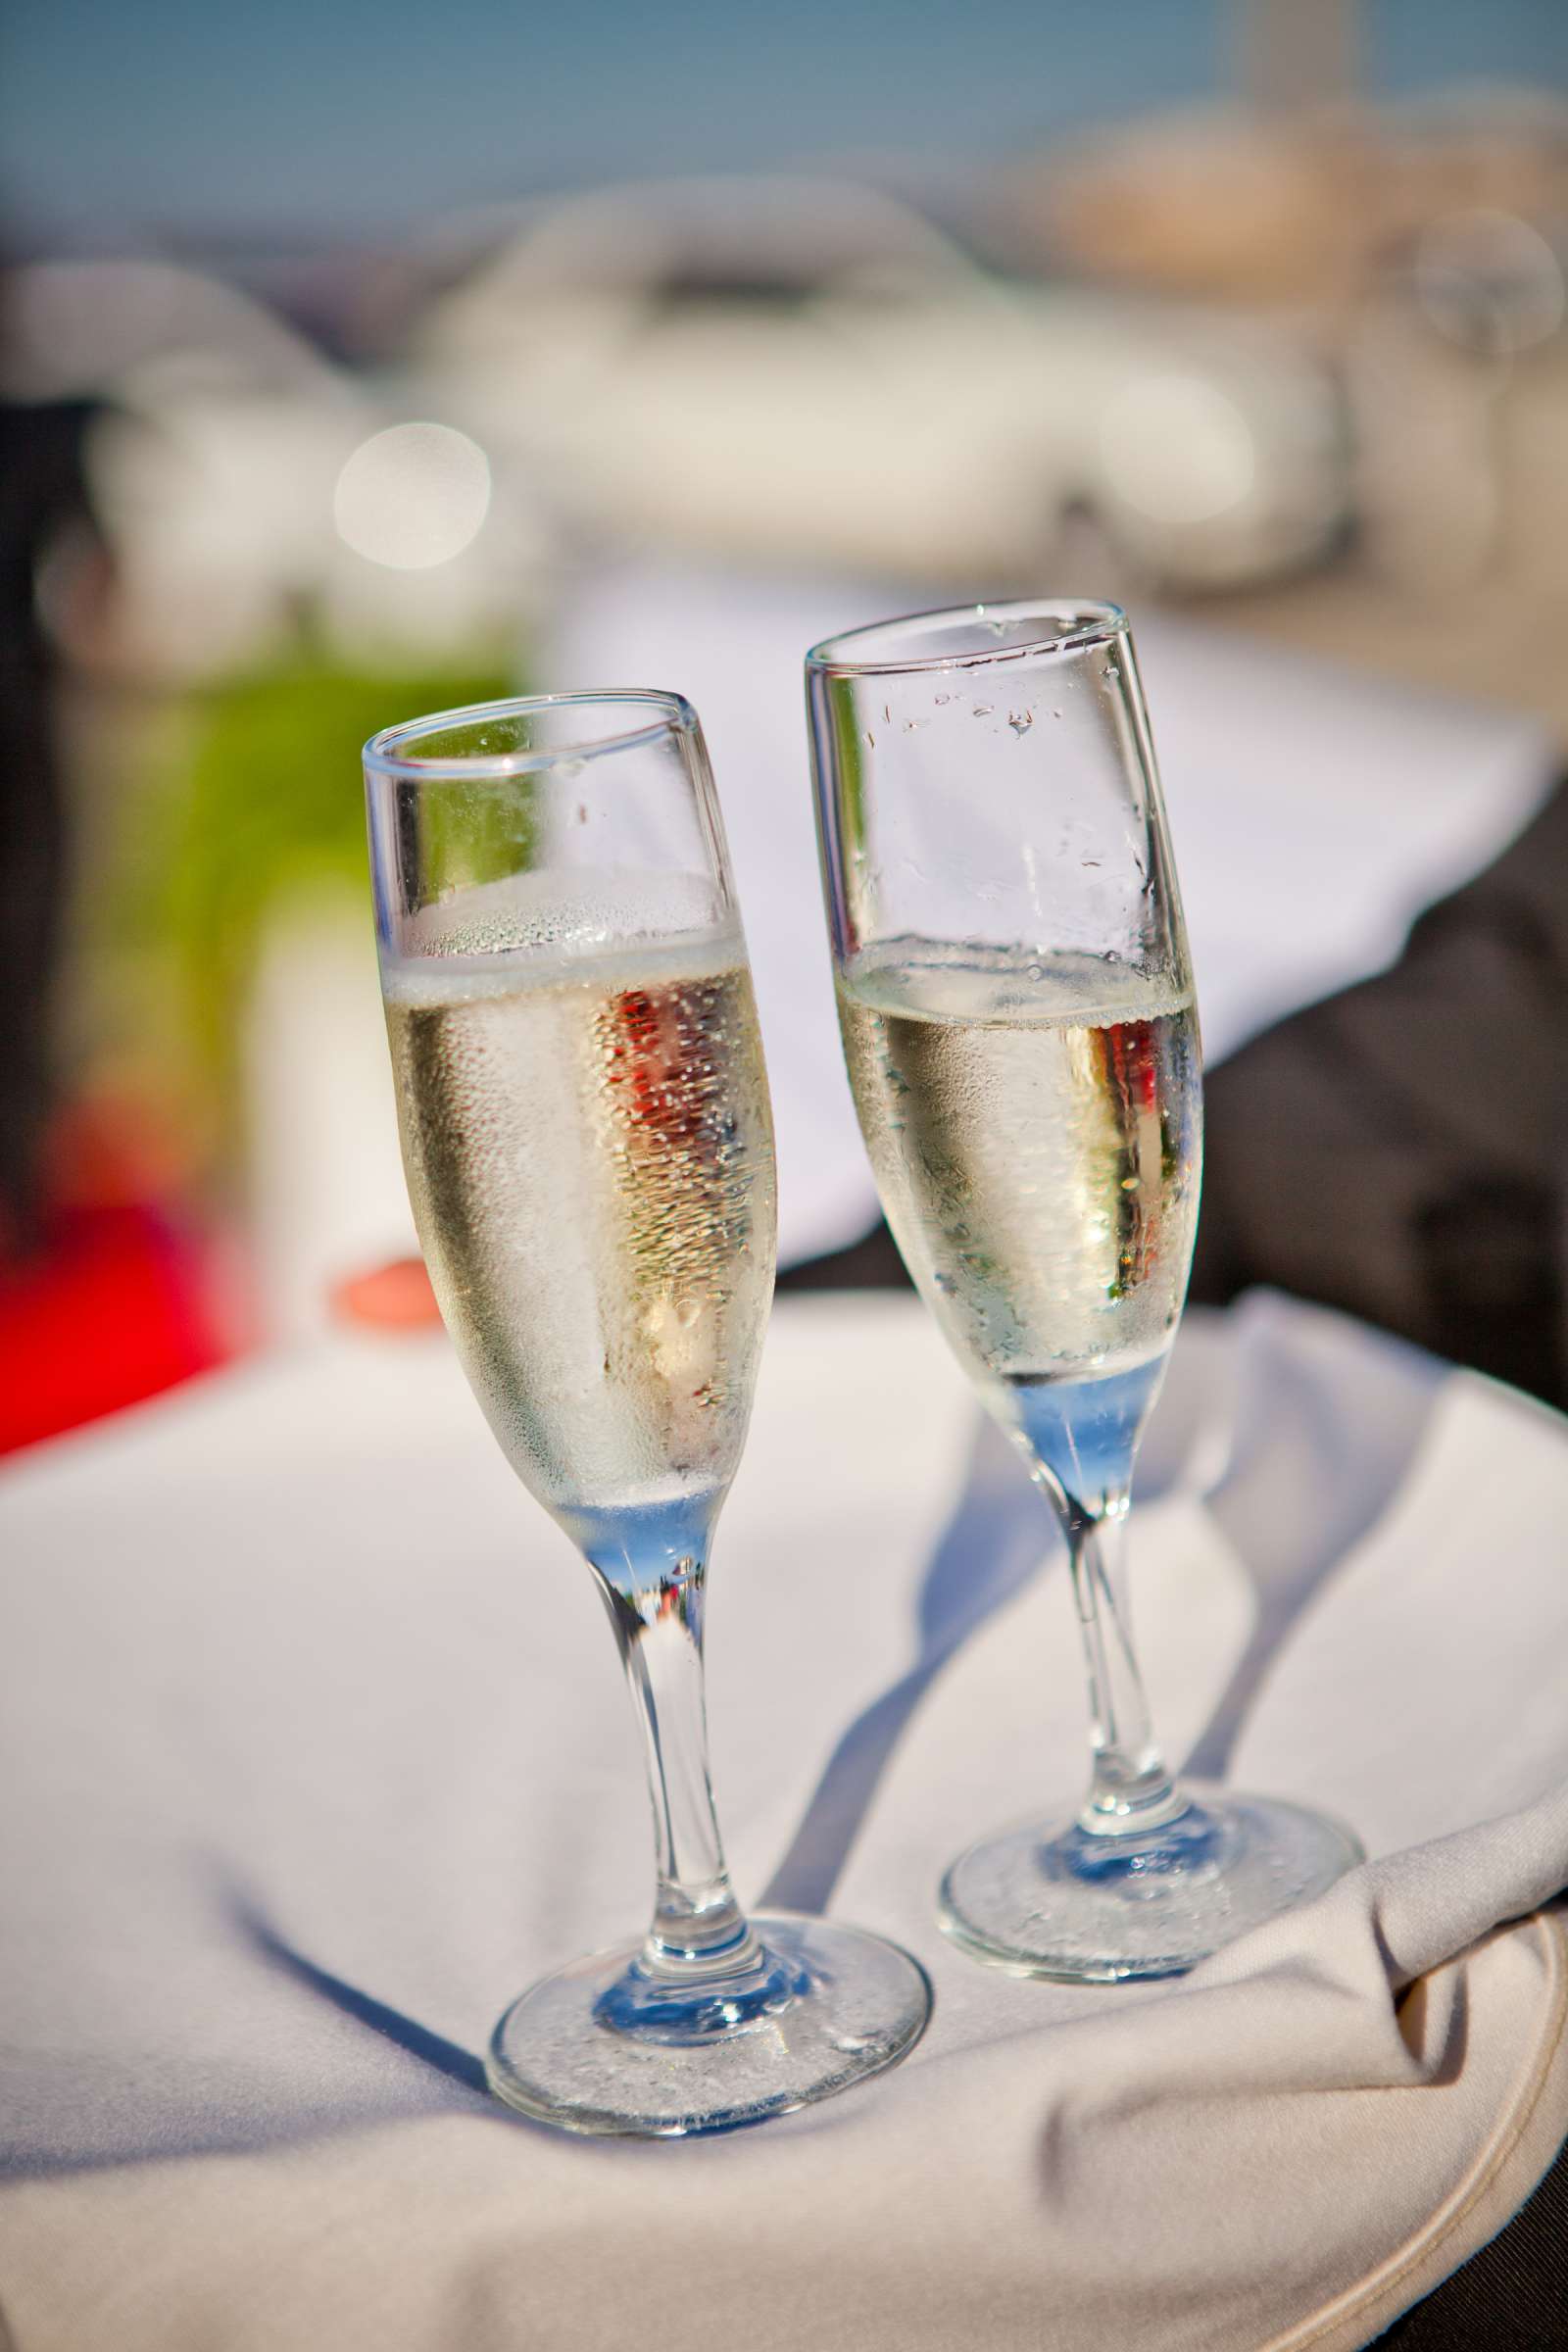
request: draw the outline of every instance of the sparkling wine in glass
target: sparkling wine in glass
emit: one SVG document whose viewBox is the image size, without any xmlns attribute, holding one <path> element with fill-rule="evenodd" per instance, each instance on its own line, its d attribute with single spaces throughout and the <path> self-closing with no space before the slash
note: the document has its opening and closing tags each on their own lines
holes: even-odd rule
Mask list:
<svg viewBox="0 0 1568 2352">
<path fill-rule="evenodd" d="M 888 1221 L 914 1282 L 964 1368 L 1054 1507 L 1064 1533 L 1089 1677 L 1091 1787 L 1075 1818 L 1032 1821 L 979 1842 L 954 1862 L 940 1892 L 942 1925 L 972 1954 L 1017 1973 L 1097 1980 L 1172 1973 L 1337 1877 L 1360 1852 L 1341 1827 L 1288 1802 L 1185 1788 L 1170 1775 L 1153 1737 L 1130 1635 L 1120 1559 L 1137 1446 L 1161 1382 L 1188 1283 L 1200 1191 L 1202 1070 L 1192 976 L 1144 700 L 1126 618 L 1115 606 L 1046 601 L 962 608 L 861 628 L 816 647 L 808 659 L 808 693 L 821 851 L 844 1050 L 862 1130 Z"/>
<path fill-rule="evenodd" d="M 524 1993 L 500 2020 L 487 2062 L 492 2088 L 532 2117 L 580 2132 L 673 2135 L 753 2122 L 828 2095 L 893 2063 L 914 2043 L 928 2016 L 929 1990 L 918 1965 L 896 1947 L 851 1927 L 783 1915 L 748 1921 L 730 1888 L 709 1786 L 703 1693 L 703 1608 L 711 1534 L 743 1448 L 773 1282 L 775 1207 L 770 1107 L 751 981 L 713 787 L 695 712 L 674 695 L 612 693 L 521 699 L 391 727 L 367 746 L 365 766 L 382 980 L 408 1185 L 436 1296 L 468 1381 L 514 1471 L 584 1554 L 604 1599 L 645 1737 L 656 1843 L 654 1918 L 641 1941 L 570 1964 Z"/>
</svg>

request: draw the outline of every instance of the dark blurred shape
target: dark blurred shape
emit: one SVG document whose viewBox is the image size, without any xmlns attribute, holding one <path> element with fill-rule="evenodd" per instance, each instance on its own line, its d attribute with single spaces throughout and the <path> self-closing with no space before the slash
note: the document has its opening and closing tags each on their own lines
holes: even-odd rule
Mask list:
<svg viewBox="0 0 1568 2352">
<path fill-rule="evenodd" d="M 93 403 L 59 399 L 0 402 L 0 1453 L 33 1442 L 152 1395 L 220 1360 L 227 1348 L 215 1299 L 210 1253 L 181 1221 L 155 1201 L 139 1120 L 62 1107 L 53 1002 L 67 891 L 66 798 L 56 735 L 63 664 L 40 609 L 39 588 L 55 551 L 74 542 L 78 575 L 83 545 L 97 546 L 82 461 Z"/>
<path fill-rule="evenodd" d="M 779 1271 L 776 1288 L 781 1292 L 846 1289 L 850 1290 L 913 1287 L 886 1222 L 879 1222 L 869 1235 L 842 1249 Z"/>
<path fill-rule="evenodd" d="M 1268 1283 L 1341 1308 L 1565 1407 L 1568 1402 L 1568 786 L 1486 874 L 1423 915 L 1394 969 L 1279 1024 L 1214 1071 L 1207 1082 L 1207 1155 L 1193 1298 L 1221 1304 L 1251 1283 Z"/>
<path fill-rule="evenodd" d="M 63 526 L 86 514 L 80 456 L 89 411 L 80 404 L 23 405 L 0 401 L 0 1258 L 31 1249 L 39 1238 L 38 1159 L 52 1098 L 50 993 L 58 952 L 64 884 L 64 822 L 54 733 L 54 663 L 37 612 L 35 587 L 42 557 Z"/>
</svg>

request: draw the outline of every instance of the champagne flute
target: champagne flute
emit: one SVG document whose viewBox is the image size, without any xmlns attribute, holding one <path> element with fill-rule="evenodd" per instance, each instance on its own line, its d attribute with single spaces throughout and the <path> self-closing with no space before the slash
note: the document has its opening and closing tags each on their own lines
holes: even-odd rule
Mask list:
<svg viewBox="0 0 1568 2352">
<path fill-rule="evenodd" d="M 1056 1510 L 1065 1538 L 1090 1687 L 1092 1773 L 1076 1818 L 1030 1822 L 978 1842 L 953 1864 L 940 1889 L 941 1924 L 971 1954 L 1018 1974 L 1101 1980 L 1172 1973 L 1338 1877 L 1361 1850 L 1341 1827 L 1290 1803 L 1182 1788 L 1155 1743 L 1129 1630 L 1120 1563 L 1136 1449 L 1160 1384 L 1188 1284 L 1200 1180 L 1200 1056 L 1192 977 L 1151 738 L 1128 622 L 1115 606 L 1051 600 L 959 608 L 858 629 L 808 655 L 808 697 L 822 863 L 844 1046 L 858 1115 L 888 1220 L 912 1278 L 959 1360 Z"/>
<path fill-rule="evenodd" d="M 679 696 L 626 692 L 519 699 L 422 718 L 376 735 L 364 755 L 377 931 L 406 1175 L 435 1293 L 467 1379 L 513 1468 L 586 1557 L 610 1617 L 645 1738 L 656 1844 L 654 1918 L 643 1940 L 570 1964 L 522 1994 L 497 2026 L 486 2071 L 498 2096 L 537 2119 L 579 2132 L 670 2136 L 751 2123 L 834 2093 L 902 2057 L 926 2024 L 930 1990 L 914 1960 L 855 1928 L 782 1915 L 749 1922 L 733 1894 L 716 1827 L 707 1762 L 702 1659 L 705 1587 L 712 1529 L 741 1456 L 773 1281 L 775 1209 L 771 1116 L 753 994 L 718 809 L 696 713 Z"/>
</svg>

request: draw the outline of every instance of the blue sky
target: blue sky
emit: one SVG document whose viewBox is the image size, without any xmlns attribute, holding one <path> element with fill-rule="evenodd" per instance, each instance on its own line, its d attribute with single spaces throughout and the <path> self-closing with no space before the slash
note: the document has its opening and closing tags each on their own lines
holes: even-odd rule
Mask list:
<svg viewBox="0 0 1568 2352">
<path fill-rule="evenodd" d="M 1234 0 L 795 0 L 788 8 L 729 0 L 11 0 L 0 40 L 0 202 L 35 236 L 112 242 L 159 226 L 256 235 L 392 233 L 432 213 L 601 177 L 791 164 L 900 152 L 947 162 L 1017 152 L 1051 132 L 1153 104 L 1200 99 L 1229 86 Z M 1363 0 L 1368 81 L 1377 91 L 1410 91 L 1476 74 L 1568 85 L 1568 0 Z"/>
</svg>

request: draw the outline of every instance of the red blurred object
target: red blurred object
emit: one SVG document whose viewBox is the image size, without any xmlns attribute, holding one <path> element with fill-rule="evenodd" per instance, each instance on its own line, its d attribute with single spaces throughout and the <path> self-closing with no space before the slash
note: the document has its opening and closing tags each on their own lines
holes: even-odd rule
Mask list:
<svg viewBox="0 0 1568 2352">
<path fill-rule="evenodd" d="M 0 1234 L 0 1453 L 9 1452 L 151 1396 L 222 1362 L 233 1352 L 233 1340 L 220 1311 L 215 1251 L 207 1239 L 157 1201 L 178 1179 L 165 1159 L 163 1123 L 143 1106 L 102 1101 L 69 1107 L 56 1120 L 45 1156 L 45 1207 L 36 1244 L 24 1254 L 7 1256 Z"/>
<path fill-rule="evenodd" d="M 440 1314 L 423 1261 L 416 1256 L 397 1259 L 337 1284 L 331 1293 L 331 1311 L 339 1321 L 390 1330 L 421 1331 L 440 1323 Z"/>
<path fill-rule="evenodd" d="M 24 1260 L 0 1267 L 0 1453 L 8 1452 L 153 1396 L 222 1361 L 227 1353 L 209 1301 L 208 1269 L 204 1251 L 156 1209 L 142 1204 L 108 1203 L 63 1209 L 49 1223 L 43 1249 Z"/>
</svg>

